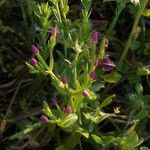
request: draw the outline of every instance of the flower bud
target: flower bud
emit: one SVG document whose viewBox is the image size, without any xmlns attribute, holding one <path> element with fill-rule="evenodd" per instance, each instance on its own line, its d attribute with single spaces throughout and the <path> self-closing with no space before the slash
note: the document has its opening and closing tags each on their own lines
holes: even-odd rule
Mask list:
<svg viewBox="0 0 150 150">
<path fill-rule="evenodd" d="M 99 60 L 96 60 L 94 64 L 95 68 L 99 65 Z"/>
<path fill-rule="evenodd" d="M 89 76 L 91 79 L 95 79 L 96 75 L 96 72 L 94 71 L 90 73 Z"/>
<path fill-rule="evenodd" d="M 101 61 L 100 61 L 99 65 L 101 66 L 104 71 L 111 71 L 116 67 L 114 63 L 113 64 L 113 60 L 112 62 L 109 58 L 105 58 Z"/>
<path fill-rule="evenodd" d="M 67 84 L 68 81 L 66 77 L 62 75 L 60 79 L 63 84 Z"/>
<path fill-rule="evenodd" d="M 90 95 L 88 91 L 86 90 L 84 90 L 82 94 L 84 97 L 89 97 Z"/>
<path fill-rule="evenodd" d="M 92 42 L 96 44 L 97 44 L 98 40 L 98 32 L 96 31 L 95 30 L 92 34 Z"/>
<path fill-rule="evenodd" d="M 58 106 L 57 99 L 56 98 L 52 98 L 52 103 L 51 101 L 52 106 Z"/>
<path fill-rule="evenodd" d="M 36 66 L 37 64 L 37 60 L 35 58 L 31 58 L 31 65 Z"/>
<path fill-rule="evenodd" d="M 57 33 L 57 28 L 55 27 L 54 26 L 51 30 L 51 35 L 52 37 L 56 37 Z"/>
<path fill-rule="evenodd" d="M 44 122 L 48 122 L 48 117 L 44 115 L 43 114 L 40 118 L 41 121 Z"/>
<path fill-rule="evenodd" d="M 34 54 L 38 54 L 39 53 L 39 49 L 34 45 L 32 45 L 32 51 Z"/>
<path fill-rule="evenodd" d="M 65 113 L 72 113 L 72 109 L 70 105 L 68 105 L 64 110 Z"/>
</svg>

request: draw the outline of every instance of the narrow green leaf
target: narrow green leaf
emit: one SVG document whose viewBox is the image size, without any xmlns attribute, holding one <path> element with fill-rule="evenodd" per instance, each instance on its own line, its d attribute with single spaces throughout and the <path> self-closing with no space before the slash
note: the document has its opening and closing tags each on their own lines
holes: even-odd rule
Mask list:
<svg viewBox="0 0 150 150">
<path fill-rule="evenodd" d="M 12 139 L 20 138 L 35 130 L 41 127 L 41 123 L 39 122 L 40 123 L 36 123 L 27 128 L 22 131 L 19 132 L 14 135 L 13 134 L 10 138 L 9 136 L 9 140 L 14 140 Z"/>
<path fill-rule="evenodd" d="M 105 54 L 105 45 L 106 41 L 105 36 L 102 40 L 102 42 L 101 42 L 98 54 L 98 59 L 103 59 Z"/>
<path fill-rule="evenodd" d="M 148 17 L 150 17 L 150 9 L 144 9 L 143 14 L 142 12 L 143 16 Z"/>
<path fill-rule="evenodd" d="M 75 123 L 77 121 L 78 117 L 76 114 L 70 114 L 64 119 L 63 117 L 63 120 L 60 119 L 57 124 L 62 127 L 65 128 L 69 127 Z"/>
<path fill-rule="evenodd" d="M 45 114 L 51 118 L 55 117 L 54 116 L 52 113 L 52 112 L 46 101 L 43 101 L 43 109 L 42 109 Z"/>
<path fill-rule="evenodd" d="M 100 108 L 102 108 L 108 105 L 112 102 L 112 98 L 116 97 L 114 96 L 116 95 L 112 95 L 108 97 L 102 102 L 102 105 L 101 103 Z"/>
<path fill-rule="evenodd" d="M 89 138 L 89 132 L 86 130 L 80 127 L 79 126 L 76 130 L 76 132 L 80 133 L 82 135 L 87 138 Z"/>
<path fill-rule="evenodd" d="M 111 143 L 115 140 L 115 137 L 113 136 L 103 136 L 102 139 L 103 143 L 101 144 L 107 145 Z"/>
<path fill-rule="evenodd" d="M 150 70 L 145 68 L 139 68 L 137 71 L 137 75 L 141 76 L 146 75 L 150 75 Z"/>
<path fill-rule="evenodd" d="M 141 84 L 139 83 L 137 83 L 135 87 L 136 92 L 138 96 L 142 96 L 143 92 L 143 88 Z"/>
<path fill-rule="evenodd" d="M 143 108 L 140 112 L 139 112 L 133 117 L 136 119 L 142 120 L 146 118 L 148 115 L 149 114 L 147 110 Z"/>
<path fill-rule="evenodd" d="M 148 147 L 142 146 L 144 147 L 140 147 L 140 150 L 150 150 Z"/>
</svg>

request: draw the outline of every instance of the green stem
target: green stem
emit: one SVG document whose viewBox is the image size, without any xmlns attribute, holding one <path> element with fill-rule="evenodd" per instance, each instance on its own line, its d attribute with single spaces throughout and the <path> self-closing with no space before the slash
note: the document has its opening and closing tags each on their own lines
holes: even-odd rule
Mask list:
<svg viewBox="0 0 150 150">
<path fill-rule="evenodd" d="M 50 52 L 50 61 L 49 66 L 50 70 L 53 70 L 54 64 L 54 63 L 53 50 L 53 48 Z"/>
<path fill-rule="evenodd" d="M 75 57 L 74 64 L 74 80 L 76 84 L 77 78 L 77 64 L 79 53 L 77 53 Z M 76 87 L 77 87 L 77 86 L 76 85 Z"/>
<path fill-rule="evenodd" d="M 59 22 L 62 22 L 60 11 L 58 4 L 59 3 L 55 4 L 57 10 L 58 16 L 57 17 L 59 18 Z"/>
<path fill-rule="evenodd" d="M 143 11 L 147 4 L 149 0 L 145 0 L 139 9 L 134 22 L 132 29 L 129 36 L 125 47 L 122 55 L 119 61 L 121 64 L 122 62 L 125 58 L 130 47 L 132 40 L 134 36 L 135 31 L 138 24 L 138 23 Z"/>
<path fill-rule="evenodd" d="M 113 19 L 113 20 L 110 25 L 107 31 L 107 35 L 110 35 L 111 36 L 116 25 L 118 19 L 124 7 L 125 6 L 121 6 L 121 7 L 117 9 L 119 10 L 117 10 L 114 18 Z"/>
<path fill-rule="evenodd" d="M 63 18 L 65 21 L 66 23 L 66 15 L 63 10 L 64 7 L 67 7 L 65 6 L 64 5 L 63 0 L 60 0 L 61 11 L 62 13 Z"/>
<path fill-rule="evenodd" d="M 56 88 L 58 90 L 62 93 L 65 94 L 68 92 L 69 94 L 68 89 L 66 89 L 64 84 L 59 80 L 51 70 L 47 71 L 47 73 L 49 73 L 51 79 L 53 84 Z"/>
<path fill-rule="evenodd" d="M 37 56 L 38 60 L 42 63 L 46 70 L 47 68 L 48 70 L 48 66 L 43 58 L 40 54 L 35 55 Z"/>
</svg>

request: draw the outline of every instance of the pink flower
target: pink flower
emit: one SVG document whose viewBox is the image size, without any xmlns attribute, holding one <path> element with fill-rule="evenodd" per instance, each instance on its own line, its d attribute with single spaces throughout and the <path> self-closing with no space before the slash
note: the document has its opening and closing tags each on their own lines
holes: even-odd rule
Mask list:
<svg viewBox="0 0 150 150">
<path fill-rule="evenodd" d="M 43 114 L 40 118 L 41 121 L 44 122 L 48 122 L 48 117 L 44 115 Z"/>
<path fill-rule="evenodd" d="M 39 49 L 34 45 L 32 45 L 32 51 L 34 54 L 38 54 L 39 53 Z"/>
<path fill-rule="evenodd" d="M 89 97 L 90 95 L 88 91 L 86 90 L 84 90 L 82 94 L 84 97 Z"/>
<path fill-rule="evenodd" d="M 68 81 L 66 77 L 62 75 L 60 78 L 60 79 L 63 84 L 67 84 Z"/>
<path fill-rule="evenodd" d="M 70 105 L 68 105 L 64 110 L 65 113 L 72 113 L 72 109 Z"/>
<path fill-rule="evenodd" d="M 112 62 L 109 58 L 104 58 L 103 60 L 99 62 L 99 64 L 102 68 L 104 71 L 111 71 L 116 67 L 114 63 L 113 64 L 113 60 Z"/>
<path fill-rule="evenodd" d="M 92 34 L 92 42 L 96 44 L 97 44 L 98 40 L 98 32 L 96 31 L 95 30 Z"/>
<path fill-rule="evenodd" d="M 90 73 L 89 76 L 91 79 L 95 79 L 96 75 L 96 72 L 94 71 Z"/>
<path fill-rule="evenodd" d="M 57 33 L 57 28 L 55 27 L 54 26 L 51 30 L 51 36 L 56 37 Z"/>
<path fill-rule="evenodd" d="M 36 66 L 37 64 L 37 60 L 35 58 L 31 58 L 31 65 Z"/>
</svg>

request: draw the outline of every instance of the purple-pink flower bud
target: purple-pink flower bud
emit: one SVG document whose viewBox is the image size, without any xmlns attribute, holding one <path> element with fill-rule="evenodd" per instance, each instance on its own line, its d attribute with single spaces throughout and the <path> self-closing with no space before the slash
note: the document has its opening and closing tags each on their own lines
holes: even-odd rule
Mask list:
<svg viewBox="0 0 150 150">
<path fill-rule="evenodd" d="M 99 64 L 99 60 L 96 60 L 94 64 L 94 65 L 96 68 Z"/>
<path fill-rule="evenodd" d="M 97 44 L 98 40 L 98 32 L 97 31 L 93 31 L 92 36 L 92 42 L 96 44 Z"/>
<path fill-rule="evenodd" d="M 68 81 L 66 77 L 62 75 L 60 79 L 61 80 L 63 84 L 67 84 Z"/>
<path fill-rule="evenodd" d="M 55 27 L 54 26 L 51 30 L 51 35 L 52 37 L 56 37 L 57 33 L 57 28 Z"/>
<path fill-rule="evenodd" d="M 48 122 L 48 117 L 44 115 L 43 114 L 40 118 L 41 121 L 44 122 Z"/>
<path fill-rule="evenodd" d="M 39 49 L 34 45 L 32 45 L 32 51 L 34 54 L 38 54 L 39 53 Z"/>
<path fill-rule="evenodd" d="M 84 90 L 82 94 L 84 97 L 89 97 L 90 95 L 88 91 L 86 90 Z"/>
<path fill-rule="evenodd" d="M 72 109 L 70 105 L 68 105 L 64 110 L 65 113 L 72 113 Z"/>
<path fill-rule="evenodd" d="M 31 65 L 36 66 L 37 64 L 37 60 L 35 58 L 31 58 Z"/>
<path fill-rule="evenodd" d="M 56 98 L 52 98 L 52 103 L 51 101 L 52 106 L 58 106 L 57 99 Z"/>
<path fill-rule="evenodd" d="M 109 58 L 104 58 L 103 60 L 99 62 L 99 64 L 102 68 L 104 71 L 111 71 L 116 67 L 114 63 L 113 64 L 113 60 L 112 62 Z"/>
<path fill-rule="evenodd" d="M 91 79 L 95 79 L 96 75 L 96 72 L 94 71 L 90 73 L 89 76 Z"/>
</svg>

